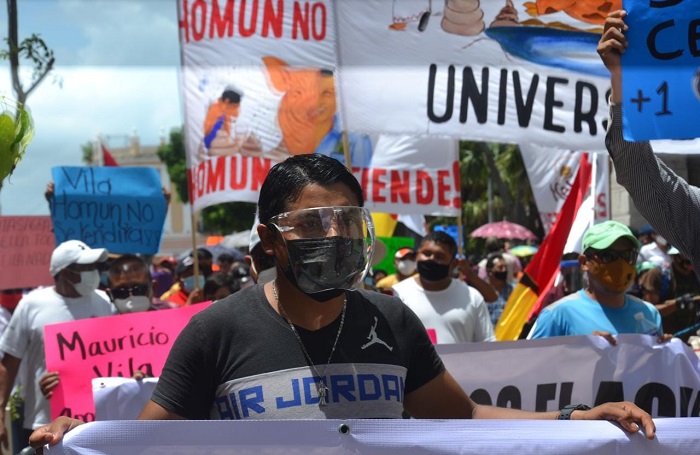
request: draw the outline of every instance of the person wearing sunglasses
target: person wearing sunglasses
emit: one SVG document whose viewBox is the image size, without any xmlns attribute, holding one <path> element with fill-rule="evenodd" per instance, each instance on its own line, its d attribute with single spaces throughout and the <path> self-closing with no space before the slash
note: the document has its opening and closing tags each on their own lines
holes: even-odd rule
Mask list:
<svg viewBox="0 0 700 455">
<path fill-rule="evenodd" d="M 374 246 L 374 231 L 370 212 L 364 206 L 363 190 L 354 175 L 339 161 L 321 154 L 302 154 L 273 165 L 261 187 L 258 205 L 258 232 L 264 252 L 276 260 L 276 276 L 272 281 L 242 289 L 193 316 L 175 341 L 151 398 L 138 418 L 142 420 L 188 419 L 195 420 L 403 418 L 405 413 L 415 418 L 568 419 L 611 419 L 632 433 L 642 429 L 648 438 L 653 439 L 655 430 L 650 415 L 630 402 L 604 404 L 591 409 L 582 405 L 560 411 L 536 412 L 476 405 L 444 366 L 419 318 L 395 297 L 360 288 L 371 263 Z M 82 423 L 63 416 L 49 425 L 36 430 L 30 439 L 34 448 L 59 443 L 64 433 Z"/>
<path fill-rule="evenodd" d="M 582 271 L 587 274 L 587 283 L 586 287 L 550 305 L 542 310 L 528 337 L 532 339 L 572 335 L 600 335 L 616 345 L 615 335 L 622 333 L 645 333 L 656 336 L 662 341 L 669 337 L 663 335 L 661 315 L 654 305 L 626 293 L 636 276 L 636 264 L 640 243 L 628 227 L 616 221 L 606 221 L 589 228 L 584 235 L 582 245 L 583 252 L 578 259 Z"/>
</svg>

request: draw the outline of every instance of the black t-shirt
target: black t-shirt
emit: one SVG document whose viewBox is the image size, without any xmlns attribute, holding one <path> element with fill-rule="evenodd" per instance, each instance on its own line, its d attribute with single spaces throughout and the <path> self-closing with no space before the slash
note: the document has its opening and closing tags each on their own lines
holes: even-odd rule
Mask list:
<svg viewBox="0 0 700 455">
<path fill-rule="evenodd" d="M 404 395 L 424 385 L 443 371 L 444 367 L 419 319 L 399 299 L 370 291 L 347 291 L 347 309 L 344 325 L 330 364 L 326 366 L 340 323 L 340 315 L 334 322 L 316 331 L 296 328 L 320 375 L 329 389 L 328 406 L 320 406 L 316 384 L 319 379 L 309 365 L 297 339 L 286 322 L 269 304 L 259 284 L 233 294 L 194 316 L 174 343 L 152 397 L 153 401 L 170 411 L 190 419 L 402 418 Z"/>
</svg>

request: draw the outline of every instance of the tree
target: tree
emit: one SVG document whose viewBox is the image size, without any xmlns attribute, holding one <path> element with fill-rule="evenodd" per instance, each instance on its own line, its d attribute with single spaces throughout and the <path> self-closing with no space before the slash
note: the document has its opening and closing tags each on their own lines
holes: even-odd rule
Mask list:
<svg viewBox="0 0 700 455">
<path fill-rule="evenodd" d="M 516 145 L 467 141 L 460 141 L 460 168 L 462 211 L 462 223 L 465 235 L 464 244 L 466 253 L 483 253 L 484 240 L 468 237 L 468 233 L 489 221 L 489 206 L 488 187 L 490 178 L 494 189 L 491 209 L 494 215 L 494 221 L 505 219 L 526 226 L 541 238 L 543 231 L 529 181 L 519 149 Z M 438 217 L 428 217 L 429 225 L 454 224 L 454 218 Z"/>
<path fill-rule="evenodd" d="M 244 202 L 229 202 L 208 207 L 202 210 L 203 231 L 215 234 L 227 234 L 250 229 L 254 222 L 255 216 L 255 204 Z M 170 178 L 174 185 L 178 196 L 183 203 L 189 202 L 189 196 L 187 178 L 187 172 L 186 153 L 182 128 L 175 128 L 171 130 L 168 143 L 159 147 L 157 154 L 161 161 L 166 164 Z"/>
<path fill-rule="evenodd" d="M 33 124 L 28 110 L 26 106 L 26 100 L 32 91 L 40 84 L 53 68 L 55 60 L 53 52 L 37 34 L 33 34 L 21 42 L 18 41 L 18 23 L 17 0 L 7 0 L 8 24 L 7 51 L 0 51 L 0 58 L 9 59 L 13 90 L 16 97 L 16 104 L 3 97 L 0 100 L 0 106 L 3 111 L 0 115 L 0 189 L 5 178 L 10 175 L 23 156 L 25 150 L 33 135 Z M 34 69 L 31 81 L 26 89 L 19 75 L 22 60 L 32 62 Z M 14 108 L 14 115 L 9 113 L 9 107 Z"/>
</svg>

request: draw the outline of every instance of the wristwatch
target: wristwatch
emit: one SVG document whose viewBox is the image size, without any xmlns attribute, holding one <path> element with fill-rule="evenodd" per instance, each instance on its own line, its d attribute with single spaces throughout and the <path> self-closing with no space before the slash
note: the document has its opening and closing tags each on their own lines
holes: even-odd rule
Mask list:
<svg viewBox="0 0 700 455">
<path fill-rule="evenodd" d="M 592 409 L 588 406 L 583 404 L 570 404 L 561 409 L 557 420 L 570 420 L 571 415 L 574 411 L 579 410 L 583 411 Z"/>
</svg>

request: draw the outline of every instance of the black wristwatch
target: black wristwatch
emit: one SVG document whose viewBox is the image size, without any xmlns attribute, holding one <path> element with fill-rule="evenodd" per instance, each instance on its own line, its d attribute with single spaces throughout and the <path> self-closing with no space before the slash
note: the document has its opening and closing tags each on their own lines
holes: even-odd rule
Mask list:
<svg viewBox="0 0 700 455">
<path fill-rule="evenodd" d="M 574 411 L 579 410 L 583 411 L 592 409 L 588 406 L 583 404 L 570 404 L 561 409 L 557 420 L 570 420 L 571 415 Z"/>
</svg>

